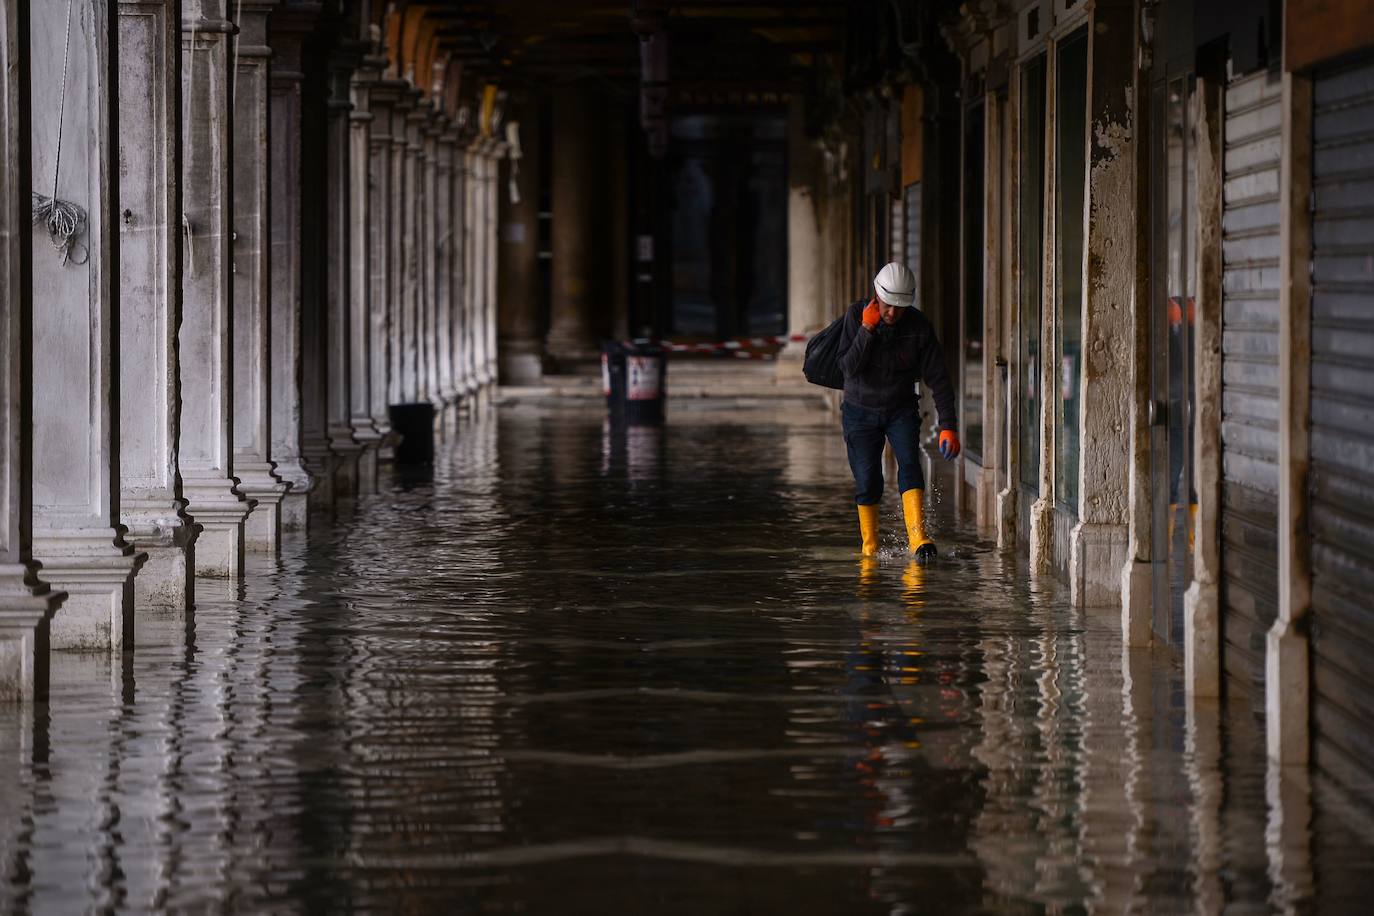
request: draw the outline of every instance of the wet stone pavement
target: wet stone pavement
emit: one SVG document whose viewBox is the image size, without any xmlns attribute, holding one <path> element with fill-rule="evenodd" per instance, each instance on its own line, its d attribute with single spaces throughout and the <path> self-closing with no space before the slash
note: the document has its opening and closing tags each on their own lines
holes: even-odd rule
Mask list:
<svg viewBox="0 0 1374 916">
<path fill-rule="evenodd" d="M 505 406 L 468 425 L 441 450 L 432 478 L 393 476 L 329 530 L 288 544 L 281 561 L 256 562 L 238 593 L 203 581 L 194 618 L 140 617 L 137 653 L 119 661 L 59 655 L 50 703 L 27 713 L 0 710 L 0 909 L 7 913 L 142 912 L 740 913 L 1361 912 L 1374 885 L 1370 821 L 1323 780 L 1269 775 L 1250 698 L 1188 709 L 1177 660 L 1162 652 L 1122 652 L 1115 616 L 1074 613 L 1062 588 L 1027 576 L 1023 560 L 994 550 L 937 504 L 932 524 L 944 558 L 923 570 L 900 555 L 896 493 L 884 505 L 885 556 L 861 566 L 841 436 L 822 411 L 676 409 L 667 428 L 610 431 L 595 412 Z"/>
</svg>

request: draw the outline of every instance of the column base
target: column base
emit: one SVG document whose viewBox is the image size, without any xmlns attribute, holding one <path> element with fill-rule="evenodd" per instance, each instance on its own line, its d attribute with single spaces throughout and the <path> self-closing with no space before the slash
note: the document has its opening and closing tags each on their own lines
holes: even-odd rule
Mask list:
<svg viewBox="0 0 1374 916">
<path fill-rule="evenodd" d="M 513 385 L 526 385 L 537 384 L 543 377 L 543 362 L 536 346 L 531 348 L 517 347 L 513 350 L 507 350 L 512 344 L 508 342 L 507 347 L 503 347 L 499 360 L 499 379 L 502 384 Z"/>
<path fill-rule="evenodd" d="M 196 576 L 215 578 L 241 578 L 243 574 L 246 520 L 256 505 L 236 489 L 237 480 L 215 476 L 182 480 L 187 502 L 187 512 L 200 528 L 194 554 L 193 569 Z"/>
<path fill-rule="evenodd" d="M 1117 607 L 1120 600 L 1120 571 L 1128 553 L 1128 530 L 1125 524 L 1095 523 L 1080 521 L 1071 530 L 1069 574 L 1072 606 L 1083 608 Z"/>
<path fill-rule="evenodd" d="M 337 458 L 326 441 L 318 441 L 307 444 L 302 450 L 302 462 L 313 482 L 308 494 L 307 507 L 307 515 L 332 512 L 335 500 L 334 466 Z"/>
<path fill-rule="evenodd" d="M 270 462 L 253 461 L 241 463 L 236 461 L 235 471 L 239 478 L 237 490 L 255 504 L 244 521 L 244 549 L 249 552 L 275 554 L 280 551 L 281 529 L 281 502 L 289 487 L 275 472 L 275 466 Z"/>
<path fill-rule="evenodd" d="M 193 579 L 194 547 L 197 535 L 196 526 L 185 512 L 186 502 L 180 499 L 153 502 L 126 497 L 121 504 L 121 519 L 126 527 L 124 539 L 138 551 L 146 553 L 147 558 L 134 580 L 135 609 L 154 608 L 185 610 L 192 606 L 194 599 Z"/>
<path fill-rule="evenodd" d="M 358 455 L 358 474 L 357 491 L 359 495 L 374 495 L 377 491 L 377 475 L 378 453 L 382 440 L 382 434 L 374 425 L 370 416 L 353 419 L 353 438 L 361 450 Z"/>
<path fill-rule="evenodd" d="M 1220 645 L 1219 590 L 1215 583 L 1204 583 L 1194 579 L 1184 596 L 1184 637 L 1185 689 L 1189 695 L 1201 698 L 1220 697 Z"/>
<path fill-rule="evenodd" d="M 309 491 L 298 491 L 293 490 L 284 495 L 281 506 L 281 524 L 283 532 L 298 532 L 306 530 L 308 523 L 309 505 Z"/>
<path fill-rule="evenodd" d="M 201 523 L 201 531 L 198 537 L 193 566 L 195 575 L 199 577 L 233 579 L 241 578 L 243 573 L 245 546 L 245 526 L 243 522 L 207 521 Z"/>
<path fill-rule="evenodd" d="M 1277 764 L 1305 766 L 1309 761 L 1309 639 L 1304 627 L 1279 617 L 1267 633 L 1265 680 L 1267 749 L 1270 760 Z"/>
<path fill-rule="evenodd" d="M 358 495 L 360 475 L 359 466 L 359 458 L 363 450 L 363 445 L 354 438 L 353 430 L 351 426 L 331 428 L 329 446 L 335 458 L 333 470 L 335 500 L 350 500 Z"/>
<path fill-rule="evenodd" d="M 1125 563 L 1121 571 L 1122 632 L 1123 644 L 1128 647 L 1148 647 L 1152 641 L 1152 604 L 1153 600 L 1152 563 L 1131 558 Z"/>
<path fill-rule="evenodd" d="M 47 667 L 49 644 L 49 623 L 55 610 L 66 596 L 59 592 L 53 592 L 46 583 L 38 582 L 27 566 L 0 566 L 0 703 L 25 703 L 45 699 L 47 694 Z"/>
<path fill-rule="evenodd" d="M 1040 576 L 1053 572 L 1053 542 L 1054 508 L 1052 500 L 1043 497 L 1036 500 L 1031 509 L 1029 556 L 1031 572 Z"/>
<path fill-rule="evenodd" d="M 57 589 L 67 593 L 67 598 L 53 616 L 49 625 L 49 646 L 55 650 L 90 651 L 118 651 L 132 638 L 133 577 L 148 556 L 122 541 L 114 529 L 95 528 L 76 530 L 55 530 L 35 534 L 33 542 L 34 559 L 40 564 L 40 575 Z"/>
<path fill-rule="evenodd" d="M 1016 546 L 1017 532 L 1017 490 L 1014 484 L 996 494 L 995 523 L 998 548 L 1003 550 L 1012 549 Z"/>
</svg>

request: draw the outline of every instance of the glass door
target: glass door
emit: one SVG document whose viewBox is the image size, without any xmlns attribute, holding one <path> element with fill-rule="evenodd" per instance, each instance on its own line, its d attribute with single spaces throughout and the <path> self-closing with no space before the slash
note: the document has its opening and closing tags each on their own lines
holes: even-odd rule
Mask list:
<svg viewBox="0 0 1374 916">
<path fill-rule="evenodd" d="M 1183 634 L 1183 595 L 1192 580 L 1193 523 L 1196 504 L 1193 462 L 1195 365 L 1193 347 L 1196 279 L 1195 156 L 1193 145 L 1193 76 L 1190 72 L 1155 84 L 1152 94 L 1152 160 L 1151 413 L 1153 624 L 1156 634 L 1170 644 L 1181 647 Z"/>
</svg>

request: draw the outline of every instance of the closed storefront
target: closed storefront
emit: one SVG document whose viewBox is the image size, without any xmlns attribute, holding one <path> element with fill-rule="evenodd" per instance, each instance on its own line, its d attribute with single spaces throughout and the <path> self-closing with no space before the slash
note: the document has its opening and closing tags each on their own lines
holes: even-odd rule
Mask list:
<svg viewBox="0 0 1374 916">
<path fill-rule="evenodd" d="M 1374 463 L 1374 56 L 1318 73 L 1314 81 L 1313 152 L 1310 525 L 1312 540 L 1312 749 L 1318 765 L 1347 782 L 1367 785 L 1374 776 L 1374 602 L 1374 479 L 1370 479 Z"/>
<path fill-rule="evenodd" d="M 1273 622 L 1277 605 L 1279 269 L 1279 182 L 1281 135 L 1281 82 L 1276 74 L 1264 69 L 1231 81 L 1225 92 L 1223 214 L 1222 411 L 1221 578 L 1223 665 L 1232 679 L 1253 688 L 1252 697 L 1261 703 L 1266 633 Z"/>
</svg>

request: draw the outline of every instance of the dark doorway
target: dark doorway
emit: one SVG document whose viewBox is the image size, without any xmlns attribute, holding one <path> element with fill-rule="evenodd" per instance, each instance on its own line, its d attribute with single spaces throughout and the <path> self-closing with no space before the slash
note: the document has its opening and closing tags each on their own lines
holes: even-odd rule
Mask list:
<svg viewBox="0 0 1374 916">
<path fill-rule="evenodd" d="M 786 158 L 787 123 L 784 113 L 700 114 L 677 116 L 672 122 L 671 211 L 671 334 L 724 340 L 739 335 L 780 334 L 786 331 L 788 196 Z"/>
</svg>

